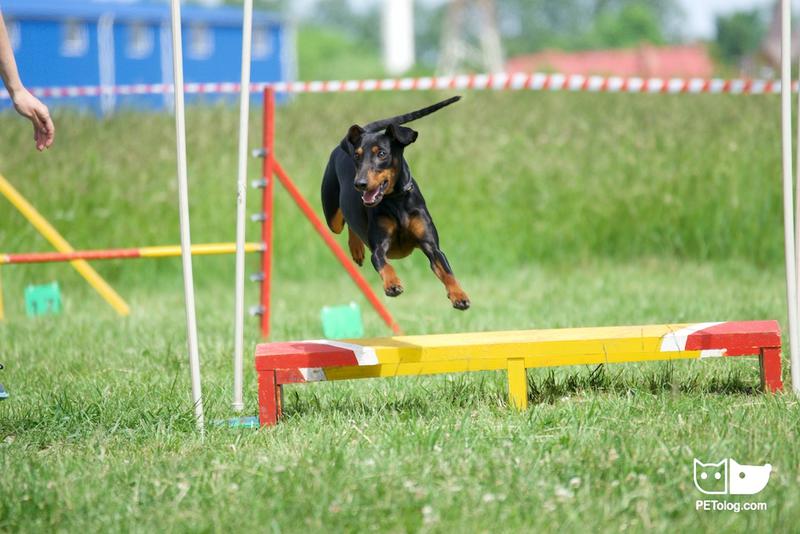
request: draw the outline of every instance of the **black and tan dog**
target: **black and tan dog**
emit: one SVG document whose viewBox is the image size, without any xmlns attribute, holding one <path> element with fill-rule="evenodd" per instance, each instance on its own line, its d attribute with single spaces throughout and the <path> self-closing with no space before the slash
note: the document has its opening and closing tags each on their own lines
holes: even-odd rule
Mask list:
<svg viewBox="0 0 800 534">
<path fill-rule="evenodd" d="M 470 305 L 469 298 L 459 285 L 446 258 L 439 245 L 439 237 L 424 199 L 404 157 L 404 149 L 417 139 L 417 132 L 401 125 L 429 114 L 457 101 L 461 98 L 454 97 L 420 110 L 371 123 L 363 127 L 352 125 L 346 136 L 331 154 L 322 181 L 322 205 L 328 225 L 333 232 L 341 233 L 346 222 L 348 227 L 350 252 L 355 262 L 362 266 L 365 255 L 364 242 L 370 247 L 372 264 L 382 278 L 385 294 L 393 297 L 403 293 L 403 287 L 394 270 L 386 260 L 406 257 L 417 247 L 428 257 L 433 271 L 446 287 L 448 297 L 455 308 L 466 311 Z"/>
</svg>

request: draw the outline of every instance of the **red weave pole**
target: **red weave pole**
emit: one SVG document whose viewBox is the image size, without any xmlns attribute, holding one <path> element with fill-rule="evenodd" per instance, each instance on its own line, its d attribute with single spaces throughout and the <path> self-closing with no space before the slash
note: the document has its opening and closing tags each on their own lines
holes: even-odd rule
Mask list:
<svg viewBox="0 0 800 534">
<path fill-rule="evenodd" d="M 261 336 L 266 339 L 270 332 L 270 319 L 271 271 L 273 242 L 272 238 L 273 216 L 273 189 L 274 133 L 274 89 L 268 85 L 263 94 L 263 133 L 264 157 L 262 163 L 262 176 L 266 181 L 262 194 L 262 212 L 264 216 L 261 227 L 262 241 L 264 248 L 261 257 L 261 271 L 263 275 L 260 291 L 260 304 L 262 308 L 262 313 L 260 319 Z"/>
<path fill-rule="evenodd" d="M 273 167 L 276 175 L 307 218 L 363 293 L 380 316 L 395 334 L 401 334 L 400 327 L 363 277 L 359 272 L 346 253 L 336 241 L 322 221 L 318 217 L 277 160 L 273 158 Z"/>
<path fill-rule="evenodd" d="M 17 264 L 66 262 L 77 260 L 104 260 L 141 258 L 141 253 L 140 249 L 132 248 L 126 249 L 111 249 L 82 251 L 78 251 L 67 253 L 51 252 L 41 253 L 30 253 L 8 254 L 3 255 L 0 259 L 0 263 Z"/>
</svg>

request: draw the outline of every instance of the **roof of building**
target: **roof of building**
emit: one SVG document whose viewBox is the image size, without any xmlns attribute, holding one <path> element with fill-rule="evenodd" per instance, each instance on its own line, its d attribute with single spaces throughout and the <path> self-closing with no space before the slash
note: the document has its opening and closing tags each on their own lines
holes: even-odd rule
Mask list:
<svg viewBox="0 0 800 534">
<path fill-rule="evenodd" d="M 565 74 L 633 76 L 667 78 L 674 77 L 709 77 L 713 75 L 714 65 L 705 45 L 692 45 L 668 46 L 661 47 L 646 46 L 630 49 L 597 50 L 578 52 L 548 51 L 511 58 L 507 61 L 507 71 L 512 72 L 554 71 Z"/>
<path fill-rule="evenodd" d="M 170 8 L 168 2 L 151 0 L 0 0 L 0 8 L 5 15 L 18 18 L 59 19 L 68 18 L 89 19 L 94 20 L 108 14 L 120 19 L 143 21 L 164 21 L 170 19 Z M 217 25 L 242 25 L 242 9 L 231 6 L 208 7 L 196 6 L 185 6 L 181 9 L 183 22 L 205 22 Z M 253 16 L 254 23 L 277 23 L 282 21 L 276 14 L 256 9 Z"/>
</svg>

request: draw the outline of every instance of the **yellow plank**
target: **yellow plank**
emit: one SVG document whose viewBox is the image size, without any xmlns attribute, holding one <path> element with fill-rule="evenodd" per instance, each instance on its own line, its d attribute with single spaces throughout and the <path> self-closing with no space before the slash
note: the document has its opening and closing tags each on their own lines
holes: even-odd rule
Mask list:
<svg viewBox="0 0 800 534">
<path fill-rule="evenodd" d="M 357 344 L 373 347 L 380 362 L 440 361 L 445 360 L 521 357 L 526 358 L 541 357 L 576 356 L 594 354 L 614 354 L 659 353 L 663 336 L 687 326 L 683 324 L 624 327 L 592 328 L 471 333 L 422 336 L 403 336 L 352 341 Z"/>
<path fill-rule="evenodd" d="M 682 352 L 663 352 L 611 355 L 600 354 L 590 355 L 573 355 L 543 358 L 539 357 L 531 358 L 464 359 L 458 360 L 395 362 L 383 362 L 376 365 L 361 366 L 332 367 L 324 369 L 328 380 L 341 380 L 363 378 L 426 375 L 480 371 L 492 371 L 508 369 L 510 360 L 521 361 L 524 368 L 534 368 L 577 365 L 595 365 L 603 363 L 631 363 L 649 361 L 666 361 L 680 359 L 696 359 L 700 357 L 700 351 L 686 351 Z"/>
<path fill-rule="evenodd" d="M 416 375 L 509 369 L 509 360 L 515 360 L 514 366 L 528 368 L 579 365 L 589 365 L 700 358 L 701 351 L 661 351 L 662 337 L 690 325 L 683 324 L 638 326 L 492 332 L 422 336 L 404 336 L 347 341 L 372 348 L 375 352 L 379 363 L 373 366 L 329 368 L 325 372 L 329 380 Z"/>
<path fill-rule="evenodd" d="M 560 342 L 594 340 L 605 340 L 661 337 L 666 333 L 679 330 L 694 323 L 683 324 L 649 325 L 551 329 L 504 331 L 476 332 L 453 334 L 406 336 L 351 340 L 355 343 L 372 346 L 401 346 L 408 345 L 426 347 L 477 345 L 484 343 L 496 344 L 505 343 Z"/>
<path fill-rule="evenodd" d="M 231 254 L 235 253 L 236 243 L 211 243 L 209 244 L 198 244 L 192 245 L 191 249 L 192 255 L 208 255 Z M 141 257 L 146 258 L 151 258 L 172 257 L 181 255 L 181 247 L 178 245 L 168 245 L 166 246 L 157 246 L 143 247 L 139 249 Z M 244 247 L 245 252 L 249 253 L 263 251 L 263 245 L 259 243 L 246 243 Z"/>
<path fill-rule="evenodd" d="M 469 361 L 465 360 L 459 360 L 457 361 L 418 362 L 410 362 L 397 365 L 396 371 L 397 376 L 410 375 L 437 374 L 450 373 L 459 373 L 469 371 Z"/>
<path fill-rule="evenodd" d="M 0 191 L 9 201 L 35 228 L 47 240 L 60 252 L 65 253 L 76 251 L 55 229 L 4 177 L 0 174 Z M 75 260 L 70 262 L 72 266 L 95 290 L 103 298 L 114 308 L 119 315 L 126 316 L 131 312 L 128 305 L 104 279 L 84 260 Z"/>
<path fill-rule="evenodd" d="M 653 351 L 649 352 L 626 353 L 618 354 L 610 353 L 579 355 L 567 355 L 548 357 L 537 356 L 525 358 L 526 368 L 578 365 L 592 365 L 604 363 L 612 364 L 619 363 L 631 363 L 656 360 L 665 361 L 700 358 L 702 352 L 698 351 L 666 352 Z"/>
<path fill-rule="evenodd" d="M 431 362 L 415 362 L 398 364 L 390 363 L 367 366 L 325 367 L 325 373 L 328 380 L 341 380 L 361 378 L 428 375 L 466 372 L 471 371 L 486 371 L 507 369 L 507 360 L 491 360 L 473 361 L 467 360 Z"/>
<path fill-rule="evenodd" d="M 524 360 L 520 358 L 508 359 L 508 374 L 509 396 L 509 404 L 520 410 L 527 410 L 527 375 Z"/>
<path fill-rule="evenodd" d="M 390 365 L 359 366 L 343 367 L 329 367 L 324 370 L 327 380 L 343 380 L 363 378 L 390 377 L 397 376 L 397 366 L 390 363 Z"/>
<path fill-rule="evenodd" d="M 537 363 L 538 360 L 566 359 L 579 361 L 583 358 L 608 363 L 632 361 L 638 359 L 652 359 L 651 355 L 656 354 L 662 359 L 677 359 L 698 357 L 690 351 L 676 352 L 661 352 L 662 340 L 659 336 L 653 338 L 606 340 L 588 340 L 581 342 L 541 342 L 506 344 L 494 346 L 486 344 L 439 348 L 408 345 L 404 346 L 372 345 L 379 363 L 407 363 L 470 360 L 505 360 L 511 357 L 520 357 L 530 361 L 532 366 L 540 366 L 548 364 Z"/>
</svg>

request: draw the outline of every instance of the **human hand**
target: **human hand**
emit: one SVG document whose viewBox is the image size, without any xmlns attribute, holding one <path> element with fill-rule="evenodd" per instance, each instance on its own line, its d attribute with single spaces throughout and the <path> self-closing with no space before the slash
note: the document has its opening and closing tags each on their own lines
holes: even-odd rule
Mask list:
<svg viewBox="0 0 800 534">
<path fill-rule="evenodd" d="M 53 144 L 55 135 L 55 127 L 48 110 L 47 106 L 34 96 L 26 89 L 23 88 L 13 94 L 13 101 L 15 108 L 19 114 L 27 118 L 32 122 L 34 131 L 34 139 L 37 150 L 42 151 Z"/>
</svg>

